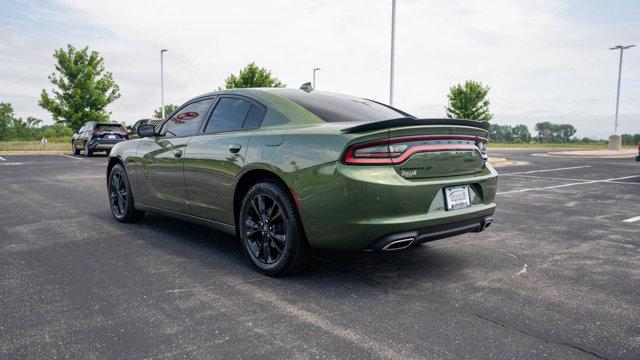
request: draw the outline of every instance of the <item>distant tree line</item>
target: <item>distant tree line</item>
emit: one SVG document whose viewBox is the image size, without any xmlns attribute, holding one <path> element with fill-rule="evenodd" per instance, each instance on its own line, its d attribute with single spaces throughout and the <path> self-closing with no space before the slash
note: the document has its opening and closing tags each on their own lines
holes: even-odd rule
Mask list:
<svg viewBox="0 0 640 360">
<path fill-rule="evenodd" d="M 543 122 L 535 124 L 535 130 L 537 133 L 537 141 L 543 143 L 556 143 L 560 142 L 569 143 L 571 139 L 577 131 L 573 125 L 567 124 L 559 124 L 548 122 Z"/>
<path fill-rule="evenodd" d="M 623 145 L 633 145 L 640 144 L 640 134 L 632 134 L 634 135 L 628 134 L 622 134 L 622 141 Z"/>
<path fill-rule="evenodd" d="M 529 143 L 531 140 L 531 135 L 526 125 L 521 124 L 513 126 L 509 125 L 505 125 L 491 124 L 489 131 L 489 138 L 494 141 L 501 142 L 510 142 Z"/>
<path fill-rule="evenodd" d="M 491 124 L 489 131 L 489 139 L 496 142 L 529 143 L 533 141 L 539 143 L 606 143 L 608 140 L 596 140 L 586 137 L 578 139 L 574 137 L 577 131 L 573 125 L 569 124 L 559 124 L 548 122 L 541 122 L 536 124 L 534 128 L 536 135 L 532 136 L 527 126 L 523 124 L 515 125 L 505 125 Z M 634 145 L 640 142 L 640 134 L 622 134 L 622 141 L 623 145 Z"/>
<path fill-rule="evenodd" d="M 63 142 L 70 141 L 73 131 L 62 124 L 46 125 L 42 125 L 42 120 L 28 116 L 26 120 L 15 116 L 11 103 L 0 103 L 0 141 L 13 141 L 20 140 L 24 141 L 33 140 L 39 140 L 45 136 L 49 141 L 58 142 Z"/>
</svg>

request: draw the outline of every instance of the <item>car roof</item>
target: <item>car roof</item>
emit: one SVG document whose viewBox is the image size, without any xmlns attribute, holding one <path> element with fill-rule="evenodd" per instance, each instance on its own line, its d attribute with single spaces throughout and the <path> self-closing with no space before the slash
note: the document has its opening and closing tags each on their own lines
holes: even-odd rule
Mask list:
<svg viewBox="0 0 640 360">
<path fill-rule="evenodd" d="M 268 109 L 262 123 L 262 127 L 284 127 L 301 126 L 315 124 L 325 124 L 323 120 L 301 106 L 286 98 L 277 94 L 281 91 L 304 91 L 297 89 L 275 88 L 240 88 L 236 89 L 228 89 L 220 90 L 208 93 L 192 98 L 189 102 L 208 97 L 219 95 L 232 95 L 245 96 L 258 102 L 264 105 Z"/>
<path fill-rule="evenodd" d="M 313 97 L 316 95 L 324 97 L 330 96 L 352 100 L 363 99 L 358 97 L 350 95 L 332 92 L 320 91 L 313 91 L 309 92 L 301 89 L 291 88 L 239 88 L 235 89 L 225 89 L 203 94 L 192 99 L 189 102 L 208 97 L 220 95 L 232 95 L 245 96 L 261 103 L 267 107 L 267 112 L 261 126 L 276 127 L 280 126 L 284 127 L 301 126 L 317 124 L 327 124 L 327 122 L 292 99 L 298 97 Z M 403 113 L 399 109 L 398 112 Z"/>
<path fill-rule="evenodd" d="M 94 124 L 99 125 L 117 126 L 122 126 L 122 124 L 115 122 L 97 122 Z"/>
<path fill-rule="evenodd" d="M 321 91 L 315 91 L 308 92 L 302 89 L 288 88 L 260 87 L 256 88 L 245 88 L 223 89 L 203 94 L 198 96 L 192 99 L 216 95 L 245 95 L 247 96 L 256 95 L 260 93 L 270 93 L 274 94 L 283 93 L 289 93 L 312 94 L 316 93 L 323 94 L 331 94 L 336 96 L 353 97 L 355 96 L 331 92 Z"/>
</svg>

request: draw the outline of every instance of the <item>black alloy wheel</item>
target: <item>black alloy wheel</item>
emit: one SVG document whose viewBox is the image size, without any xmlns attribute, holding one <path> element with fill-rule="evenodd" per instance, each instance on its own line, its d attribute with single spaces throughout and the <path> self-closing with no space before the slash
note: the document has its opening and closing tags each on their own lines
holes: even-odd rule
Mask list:
<svg viewBox="0 0 640 360">
<path fill-rule="evenodd" d="M 250 250 L 255 257 L 264 264 L 271 264 L 277 261 L 283 253 L 287 239 L 287 223 L 281 208 L 275 199 L 265 194 L 258 194 L 251 200 L 245 216 L 246 236 Z"/>
<path fill-rule="evenodd" d="M 131 222 L 139 220 L 144 215 L 143 211 L 136 210 L 126 171 L 121 163 L 114 165 L 109 174 L 107 185 L 110 209 L 113 216 L 118 222 Z"/>
<path fill-rule="evenodd" d="M 79 155 L 80 151 L 76 146 L 75 142 L 72 141 L 72 154 L 75 155 Z"/>
<path fill-rule="evenodd" d="M 117 217 L 122 217 L 126 213 L 127 207 L 128 193 L 121 173 L 118 172 L 113 173 L 109 182 L 109 189 L 110 203 L 113 214 Z"/>
<path fill-rule="evenodd" d="M 92 155 L 92 150 L 89 149 L 89 147 L 88 142 L 85 142 L 84 149 L 86 158 L 87 157 L 91 157 Z"/>
<path fill-rule="evenodd" d="M 310 261 L 311 251 L 304 233 L 298 211 L 291 194 L 286 186 L 275 180 L 265 180 L 254 185 L 245 194 L 239 214 L 238 226 L 239 234 L 242 240 L 243 248 L 254 265 L 263 273 L 267 275 L 281 275 L 288 274 L 302 270 Z"/>
</svg>

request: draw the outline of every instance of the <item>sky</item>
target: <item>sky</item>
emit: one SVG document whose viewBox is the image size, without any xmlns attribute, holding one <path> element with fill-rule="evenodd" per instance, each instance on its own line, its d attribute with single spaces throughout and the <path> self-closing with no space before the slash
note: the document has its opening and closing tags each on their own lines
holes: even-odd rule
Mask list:
<svg viewBox="0 0 640 360">
<path fill-rule="evenodd" d="M 195 96 L 216 90 L 230 73 L 236 73 L 250 62 L 266 67 L 289 87 L 295 88 L 312 79 L 312 69 L 318 66 L 317 89 L 349 94 L 389 102 L 389 84 L 391 0 L 288 0 L 182 1 L 0 0 L 0 102 L 10 102 L 19 117 L 34 116 L 52 124 L 51 115 L 37 105 L 40 91 L 52 89 L 47 77 L 54 71 L 53 51 L 71 44 L 100 52 L 107 67 L 120 87 L 122 97 L 109 106 L 113 120 L 131 124 L 139 119 L 149 117 L 160 104 L 160 50 L 165 47 L 165 103 L 180 104 Z M 472 79 L 491 87 L 489 96 L 495 124 L 527 124 L 532 132 L 535 123 L 545 121 L 573 124 L 579 137 L 605 138 L 613 132 L 619 53 L 608 48 L 618 44 L 638 44 L 624 53 L 619 122 L 621 133 L 640 133 L 640 1 L 610 0 L 499 0 L 493 1 L 397 0 L 394 106 L 420 117 L 444 117 L 449 86 Z"/>
</svg>

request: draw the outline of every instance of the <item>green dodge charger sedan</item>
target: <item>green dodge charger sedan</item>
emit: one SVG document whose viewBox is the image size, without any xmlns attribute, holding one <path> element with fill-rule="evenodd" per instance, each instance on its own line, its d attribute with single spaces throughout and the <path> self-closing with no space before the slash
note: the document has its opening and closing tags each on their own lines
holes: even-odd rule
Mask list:
<svg viewBox="0 0 640 360">
<path fill-rule="evenodd" d="M 328 92 L 262 88 L 217 91 L 190 100 L 156 126 L 143 125 L 138 128 L 139 139 L 119 143 L 111 151 L 107 167 L 107 186 L 111 213 L 118 222 L 130 222 L 140 219 L 146 210 L 206 225 L 239 237 L 248 256 L 259 271 L 269 275 L 287 274 L 302 269 L 308 263 L 312 249 L 329 249 L 383 251 L 400 250 L 416 244 L 470 232 L 482 232 L 492 221 L 498 173 L 488 164 L 486 155 L 488 122 L 452 119 L 418 119 L 408 113 L 371 100 Z"/>
</svg>

